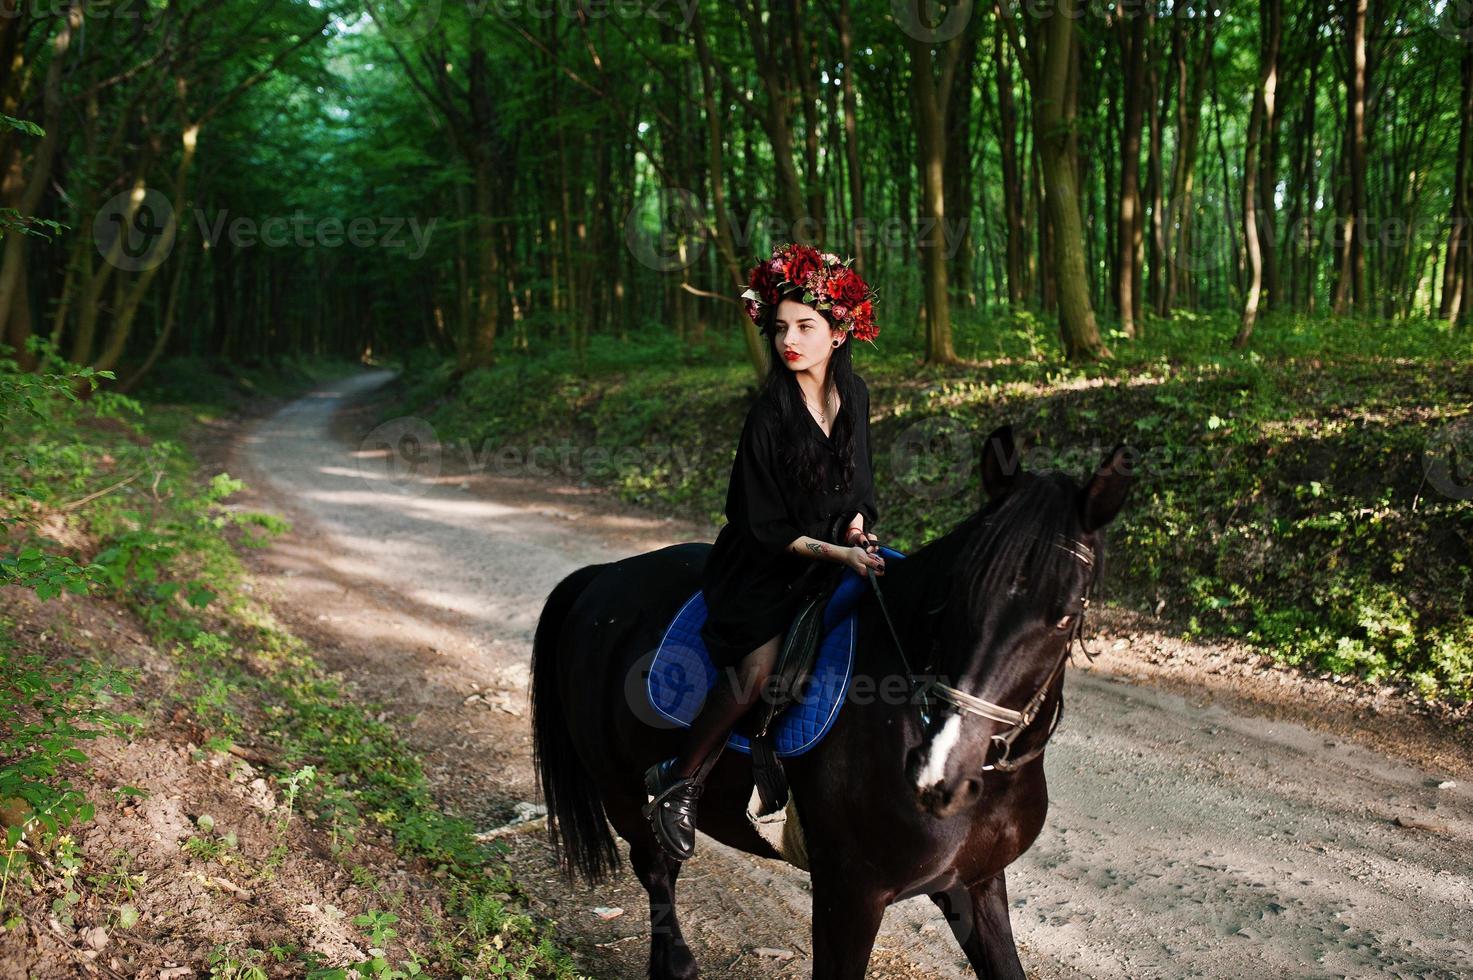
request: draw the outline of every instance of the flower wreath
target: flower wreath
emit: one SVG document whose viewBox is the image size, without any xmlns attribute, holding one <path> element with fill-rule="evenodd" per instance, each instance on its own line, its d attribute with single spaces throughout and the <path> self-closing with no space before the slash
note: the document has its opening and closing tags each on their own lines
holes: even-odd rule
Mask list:
<svg viewBox="0 0 1473 980">
<path fill-rule="evenodd" d="M 842 260 L 833 253 L 821 253 L 811 246 L 791 243 L 774 247 L 771 258 L 754 266 L 749 274 L 749 286 L 742 294 L 748 316 L 757 324 L 764 309 L 777 305 L 788 291 L 801 290 L 800 301 L 818 310 L 830 312 L 836 326 L 848 332 L 857 340 L 873 341 L 879 331 L 873 312 L 874 292 L 850 266 L 852 259 Z"/>
</svg>

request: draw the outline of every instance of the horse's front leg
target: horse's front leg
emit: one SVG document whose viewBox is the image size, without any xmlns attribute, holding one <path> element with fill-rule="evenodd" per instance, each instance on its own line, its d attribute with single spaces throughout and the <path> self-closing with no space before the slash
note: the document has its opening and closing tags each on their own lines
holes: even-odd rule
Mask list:
<svg viewBox="0 0 1473 980">
<path fill-rule="evenodd" d="M 820 870 L 816 867 L 812 874 L 813 898 L 813 980 L 860 980 L 864 977 L 887 902 L 878 889 L 845 875 L 842 870 Z"/>
<path fill-rule="evenodd" d="M 680 930 L 675 907 L 675 887 L 681 864 L 668 856 L 649 834 L 649 840 L 631 842 L 630 858 L 634 871 L 648 892 L 650 906 L 651 942 L 649 973 L 650 980 L 694 980 L 698 975 L 697 965 Z"/>
<path fill-rule="evenodd" d="M 985 980 L 1026 980 L 1026 975 L 1019 960 L 1011 928 L 1004 874 L 1000 870 L 996 875 L 969 887 L 959 886 L 948 891 L 935 893 L 931 897 L 944 913 L 966 956 L 979 977 Z"/>
</svg>

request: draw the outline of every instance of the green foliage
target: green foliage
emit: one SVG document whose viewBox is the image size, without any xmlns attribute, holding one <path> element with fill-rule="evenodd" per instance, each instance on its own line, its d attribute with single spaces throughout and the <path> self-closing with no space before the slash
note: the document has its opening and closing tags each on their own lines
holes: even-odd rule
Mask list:
<svg viewBox="0 0 1473 980">
<path fill-rule="evenodd" d="M 21 132 L 31 136 L 39 137 L 44 136 L 45 132 L 41 126 L 33 122 L 16 118 L 0 112 L 0 126 Z"/>
<path fill-rule="evenodd" d="M 9 621 L 0 621 L 0 812 L 6 840 L 0 854 L 0 907 L 3 911 L 11 878 L 25 866 L 28 857 L 23 842 L 33 846 L 62 841 L 58 862 L 65 868 L 72 864 L 65 831 L 92 818 L 94 807 L 66 776 L 67 769 L 87 763 L 80 744 L 105 734 L 126 734 L 139 720 L 111 708 L 113 695 L 130 693 L 129 675 L 84 658 L 54 660 L 16 650 Z M 94 384 L 99 375 L 43 357 L 41 370 L 34 374 L 19 372 L 15 360 L 0 359 L 0 429 L 17 435 L 52 424 L 57 405 L 65 416 L 79 404 L 74 387 Z M 53 599 L 65 592 L 83 594 L 97 577 L 99 568 L 30 544 L 0 558 L 0 585 L 32 589 L 41 600 Z M 23 485 L 17 471 L 30 463 L 36 442 L 21 439 L 10 445 L 0 466 L 0 488 L 9 491 L 0 498 L 0 527 L 13 529 L 21 524 L 34 488 Z M 60 911 L 69 914 L 70 903 L 63 901 Z"/>
<path fill-rule="evenodd" d="M 174 696 L 206 729 L 208 746 L 221 750 L 247 729 L 287 746 L 288 766 L 275 774 L 281 790 L 274 851 L 257 873 L 268 877 L 284 857 L 293 820 L 304 813 L 330 827 L 335 848 L 347 845 L 365 820 L 388 831 L 401 852 L 430 861 L 454 882 L 449 906 L 475 902 L 490 891 L 510 897 L 517 887 L 500 868 L 499 851 L 475 842 L 473 826 L 440 810 L 415 754 L 321 668 L 299 640 L 262 620 L 238 587 L 245 574 L 224 532 L 238 525 L 248 546 L 286 528 L 273 516 L 224 513 L 220 505 L 243 484 L 223 473 L 202 482 L 181 441 L 160 435 L 183 433 L 190 411 L 152 406 L 145 417 L 139 402 L 95 394 L 84 402 L 74 395 L 92 376 L 42 350 L 47 366 L 38 376 L 19 373 L 13 361 L 0 363 L 0 421 L 17 437 L 0 463 L 0 485 L 27 489 L 0 502 L 11 537 L 24 543 L 0 560 L 0 582 L 33 589 L 43 598 L 97 586 L 138 614 L 154 644 L 175 656 Z M 0 811 L 11 825 L 0 858 L 0 910 L 14 875 L 26 868 L 28 849 L 44 836 L 60 848 L 57 867 L 79 869 L 66 829 L 92 816 L 92 807 L 64 776 L 67 767 L 86 763 L 77 743 L 100 734 L 129 731 L 138 721 L 110 710 L 109 695 L 128 692 L 126 675 L 84 660 L 57 662 L 15 651 L 5 624 L 0 625 Z M 508 927 L 493 935 L 470 927 L 437 951 L 457 972 L 483 976 L 572 976 L 570 960 L 553 945 L 547 926 L 507 912 Z M 412 951 L 391 961 L 385 948 L 395 937 L 393 913 L 374 911 L 359 919 L 376 947 L 369 959 L 323 976 L 407 977 L 425 974 L 429 962 Z M 234 832 L 220 833 L 206 814 L 181 849 L 192 861 L 241 863 Z M 219 948 L 210 955 L 211 977 L 265 977 L 267 953 Z M 137 910 L 127 901 L 139 880 L 123 865 L 94 879 L 119 905 L 113 917 L 121 929 L 137 924 Z M 38 530 L 59 512 L 92 547 L 90 557 L 64 552 Z M 82 895 L 68 876 L 53 912 L 65 922 Z M 505 962 L 499 973 L 475 965 L 493 952 Z M 280 947 L 269 954 L 279 961 L 290 954 Z M 124 786 L 118 796 L 142 795 Z"/>
<path fill-rule="evenodd" d="M 10 880 L 28 863 L 23 841 L 35 846 L 60 839 L 69 828 L 93 819 L 94 807 L 66 776 L 67 769 L 87 763 L 81 743 L 109 734 L 128 734 L 140 721 L 111 707 L 112 695 L 130 693 L 128 675 L 88 660 L 48 661 L 39 655 L 18 653 L 10 636 L 11 623 L 0 621 L 0 825 L 4 831 L 4 844 L 0 851 L 0 915 L 4 910 Z"/>
<path fill-rule="evenodd" d="M 98 566 L 79 566 L 71 557 L 45 553 L 38 547 L 27 547 L 14 556 L 0 557 L 0 585 L 11 584 L 33 589 L 41 599 L 55 598 L 63 591 L 79 594 L 87 594 L 89 582 L 96 579 L 101 570 Z"/>
<path fill-rule="evenodd" d="M 40 218 L 33 215 L 23 215 L 16 208 L 4 207 L 0 209 L 0 234 L 18 233 L 32 235 L 50 240 L 53 235 L 65 230 L 71 226 L 54 220 Z M 19 132 L 32 137 L 44 137 L 45 133 L 44 129 L 36 123 L 0 113 L 0 128 Z"/>
<path fill-rule="evenodd" d="M 1334 674 L 1403 681 L 1423 696 L 1458 700 L 1473 697 L 1473 503 L 1440 496 L 1426 484 L 1426 453 L 1436 426 L 1473 414 L 1473 342 L 1439 320 L 1415 319 L 1375 327 L 1359 321 L 1272 315 L 1261 320 L 1250 351 L 1231 350 L 1236 317 L 1178 312 L 1170 319 L 1147 317 L 1136 340 L 1112 335 L 1113 361 L 1076 365 L 1059 360 L 1053 325 L 1034 311 L 1020 310 L 955 322 L 956 349 L 983 363 L 948 368 L 918 363 L 905 337 L 862 351 L 855 368 L 870 382 L 881 539 L 910 551 L 949 528 L 983 502 L 976 466 L 981 437 L 1004 421 L 1014 425 L 1030 469 L 1060 468 L 1082 479 L 1118 440 L 1144 453 L 1138 487 L 1110 535 L 1107 590 L 1125 604 L 1163 616 L 1189 634 L 1238 636 L 1286 662 Z M 570 445 L 566 459 L 616 459 L 626 447 L 673 446 L 668 462 L 645 452 L 634 466 L 581 467 L 556 475 L 606 487 L 624 499 L 719 523 L 729 469 L 753 377 L 734 338 L 713 338 L 709 351 L 635 333 L 626 343 L 594 336 L 581 364 L 565 352 L 537 358 L 515 352 L 494 367 L 467 374 L 452 388 L 449 367 L 420 362 L 405 386 L 406 405 L 389 414 L 414 413 L 423 405 L 444 442 L 461 448 L 469 465 L 493 466 L 497 446 Z M 956 454 L 891 452 L 920 433 L 963 434 L 965 479 L 953 479 Z"/>
</svg>

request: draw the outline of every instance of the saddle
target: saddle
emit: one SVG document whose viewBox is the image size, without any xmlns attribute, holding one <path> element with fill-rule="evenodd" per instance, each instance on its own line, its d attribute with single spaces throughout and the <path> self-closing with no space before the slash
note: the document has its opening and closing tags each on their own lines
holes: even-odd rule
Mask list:
<svg viewBox="0 0 1473 980">
<path fill-rule="evenodd" d="M 735 724 L 725 746 L 752 755 L 762 817 L 782 809 L 789 795 L 779 759 L 806 753 L 821 741 L 839 714 L 852 675 L 857 629 L 855 606 L 869 586 L 868 579 L 838 564 L 812 562 L 793 586 L 801 602 L 784 635 L 766 696 Z M 659 726 L 689 726 L 718 676 L 699 635 L 706 613 L 703 594 L 697 589 L 672 619 L 643 674 L 652 721 Z M 882 546 L 879 552 L 889 559 L 904 559 L 905 554 Z M 713 766 L 719 751 L 703 762 L 703 769 Z M 845 528 L 835 527 L 835 540 Z"/>
</svg>

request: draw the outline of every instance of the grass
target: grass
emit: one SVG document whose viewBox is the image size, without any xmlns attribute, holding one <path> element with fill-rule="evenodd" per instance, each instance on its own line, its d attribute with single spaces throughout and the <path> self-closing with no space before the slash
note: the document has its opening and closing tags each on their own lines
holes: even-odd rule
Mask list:
<svg viewBox="0 0 1473 980">
<path fill-rule="evenodd" d="M 971 364 L 941 367 L 922 364 L 914 337 L 887 335 L 855 352 L 857 369 L 870 383 L 881 537 L 907 551 L 951 527 L 981 502 L 977 464 L 981 440 L 997 424 L 1012 423 L 1030 469 L 1061 468 L 1082 479 L 1118 441 L 1140 452 L 1140 481 L 1112 534 L 1107 589 L 1117 603 L 1159 615 L 1188 636 L 1234 636 L 1302 669 L 1401 684 L 1411 696 L 1461 703 L 1473 696 L 1473 511 L 1465 468 L 1473 446 L 1473 335 L 1452 333 L 1442 321 L 1376 322 L 1280 316 L 1265 317 L 1246 352 L 1228 348 L 1237 324 L 1231 317 L 1179 313 L 1173 320 L 1148 319 L 1138 340 L 1109 334 L 1112 360 L 1075 366 L 1058 359 L 1052 330 L 1035 313 L 1019 312 L 957 318 L 954 346 Z M 389 412 L 427 417 L 443 445 L 475 464 L 513 473 L 539 469 L 608 489 L 623 500 L 720 524 L 731 458 L 754 379 L 736 332 L 690 346 L 660 330 L 620 340 L 594 336 L 583 362 L 562 351 L 505 354 L 499 364 L 452 381 L 451 366 L 418 359 L 409 364 L 402 401 Z"/>
<path fill-rule="evenodd" d="M 417 757 L 392 727 L 374 719 L 378 707 L 360 702 L 243 588 L 248 577 L 228 539 L 231 526 L 243 528 L 242 544 L 261 544 L 286 526 L 273 518 L 232 513 L 219 505 L 243 485 L 222 473 L 206 480 L 180 439 L 198 420 L 239 408 L 240 399 L 267 390 L 269 370 L 205 390 L 189 386 L 197 371 L 159 370 L 154 394 L 197 395 L 206 400 L 191 405 L 148 404 L 102 392 L 83 402 L 68 393 L 87 382 L 82 372 L 45 351 L 47 368 L 41 375 L 22 374 L 0 359 L 0 423 L 7 429 L 7 450 L 0 462 L 1 516 L 0 585 L 32 589 L 43 600 L 65 592 L 110 598 L 133 612 L 154 648 L 169 651 L 173 669 L 160 720 L 183 710 L 205 734 L 206 750 L 224 750 L 241 737 L 280 749 L 270 773 L 283 804 L 272 858 L 257 868 L 241 868 L 234 833 L 217 833 L 212 818 L 201 816 L 181 852 L 202 865 L 231 863 L 233 875 L 268 881 L 285 852 L 292 820 L 307 820 L 332 840 L 335 855 L 351 867 L 349 848 L 359 835 L 387 836 L 396 851 L 416 860 L 443 883 L 445 915 L 428 956 L 414 951 L 392 962 L 385 947 L 397 934 L 392 913 L 366 909 L 355 921 L 374 948 L 368 960 L 352 964 L 323 963 L 306 951 L 216 949 L 208 965 L 212 977 L 264 976 L 268 959 L 288 956 L 315 978 L 416 976 L 422 973 L 477 977 L 573 977 L 573 963 L 554 943 L 550 924 L 523 913 L 524 896 L 501 857 L 505 847 L 475 841 L 471 824 L 440 809 Z M 21 649 L 6 622 L 0 622 L 0 802 L 8 831 L 0 865 L 0 922 L 12 921 L 38 877 L 65 868 L 55 915 L 68 914 L 85 880 L 116 904 L 137 886 L 124 863 L 82 870 L 68 829 L 91 819 L 93 806 L 67 779 L 88 761 L 78 746 L 86 739 L 150 724 L 110 710 L 110 695 L 127 690 L 127 676 L 99 662 L 52 662 Z M 268 387 L 273 393 L 345 370 L 343 365 L 295 365 Z M 54 852 L 43 868 L 27 867 L 26 857 L 41 848 Z M 137 912 L 121 901 L 116 921 L 136 924 Z"/>
</svg>

